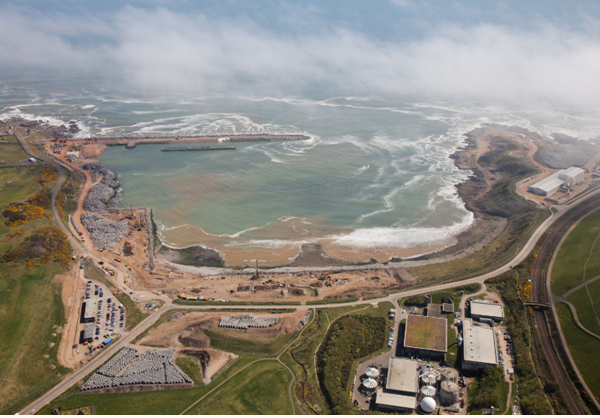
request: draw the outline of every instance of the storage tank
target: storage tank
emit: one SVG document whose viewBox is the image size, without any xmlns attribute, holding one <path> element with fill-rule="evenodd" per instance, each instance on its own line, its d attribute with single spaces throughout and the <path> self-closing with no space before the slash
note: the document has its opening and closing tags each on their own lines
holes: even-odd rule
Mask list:
<svg viewBox="0 0 600 418">
<path fill-rule="evenodd" d="M 428 385 L 432 386 L 436 384 L 437 380 L 436 376 L 432 373 L 429 372 L 424 374 L 421 377 L 421 381 L 423 385 Z"/>
<path fill-rule="evenodd" d="M 436 391 L 435 387 L 427 385 L 421 387 L 421 393 L 423 397 L 435 397 Z"/>
<path fill-rule="evenodd" d="M 436 409 L 437 405 L 434 399 L 430 397 L 424 397 L 421 401 L 420 405 L 423 412 L 428 413 L 428 414 L 433 413 Z"/>
<path fill-rule="evenodd" d="M 365 372 L 365 375 L 371 378 L 376 379 L 378 376 L 379 378 L 379 370 L 373 367 L 368 367 Z"/>
<path fill-rule="evenodd" d="M 442 405 L 447 406 L 453 405 L 458 402 L 460 390 L 458 384 L 449 380 L 446 380 L 441 383 L 440 398 Z"/>
<path fill-rule="evenodd" d="M 375 380 L 371 378 L 366 378 L 362 383 L 363 391 L 367 394 L 373 394 L 378 385 L 376 380 Z"/>
<path fill-rule="evenodd" d="M 448 380 L 456 383 L 458 382 L 459 374 L 457 370 L 452 368 L 442 368 L 440 371 L 441 377 L 441 381 L 443 381 Z"/>
</svg>

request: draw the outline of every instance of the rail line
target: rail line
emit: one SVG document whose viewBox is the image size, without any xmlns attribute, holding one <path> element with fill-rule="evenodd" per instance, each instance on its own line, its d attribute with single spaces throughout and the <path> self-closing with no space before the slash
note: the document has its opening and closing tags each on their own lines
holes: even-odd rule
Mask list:
<svg viewBox="0 0 600 418">
<path fill-rule="evenodd" d="M 535 261 L 532 276 L 532 300 L 535 302 L 541 302 L 540 297 L 541 289 L 544 283 L 544 279 L 548 280 L 547 276 L 547 267 L 562 237 L 572 225 L 584 216 L 590 211 L 596 209 L 600 203 L 600 196 L 595 196 L 580 207 L 575 209 L 558 220 L 557 225 L 546 237 L 539 251 Z M 578 394 L 574 393 L 570 380 L 563 368 L 553 345 L 551 336 L 546 325 L 547 324 L 544 312 L 539 311 L 535 311 L 535 319 L 538 333 L 542 342 L 542 346 L 554 374 L 570 407 L 570 412 L 581 415 L 585 413 L 578 400 Z"/>
</svg>

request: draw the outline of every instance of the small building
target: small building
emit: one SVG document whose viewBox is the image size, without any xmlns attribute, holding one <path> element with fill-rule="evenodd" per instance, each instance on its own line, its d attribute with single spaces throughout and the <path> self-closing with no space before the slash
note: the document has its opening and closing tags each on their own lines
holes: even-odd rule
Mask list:
<svg viewBox="0 0 600 418">
<path fill-rule="evenodd" d="M 454 313 L 454 303 L 452 302 L 448 303 L 443 303 L 442 306 L 442 313 L 446 314 L 450 314 Z"/>
<path fill-rule="evenodd" d="M 376 394 L 376 404 L 379 410 L 398 412 L 413 412 L 417 407 L 417 397 L 419 390 L 419 365 L 418 361 L 404 358 L 390 357 L 388 364 L 388 371 L 385 390 L 384 388 L 378 388 Z"/>
<path fill-rule="evenodd" d="M 498 352 L 495 333 L 495 329 L 491 327 L 475 325 L 471 318 L 466 318 L 463 322 L 463 336 L 464 340 L 463 347 L 463 356 L 462 365 L 463 369 L 472 370 L 481 370 L 487 366 L 498 366 Z"/>
<path fill-rule="evenodd" d="M 94 324 L 86 324 L 85 326 L 83 338 L 83 342 L 92 342 L 94 337 L 94 332 L 95 328 Z"/>
<path fill-rule="evenodd" d="M 404 340 L 404 347 L 408 355 L 427 359 L 444 361 L 447 350 L 447 321 L 446 317 L 438 318 L 433 317 L 415 316 L 407 316 Z"/>
<path fill-rule="evenodd" d="M 505 316 L 504 313 L 504 308 L 502 304 L 489 300 L 472 299 L 470 302 L 470 311 L 472 319 L 483 322 L 487 322 L 492 321 L 499 322 L 503 320 Z"/>
<path fill-rule="evenodd" d="M 576 167 L 569 167 L 571 168 L 559 171 L 536 183 L 530 186 L 528 190 L 533 193 L 544 196 L 550 196 L 557 192 L 567 182 L 571 188 L 582 181 L 583 181 L 585 172 L 583 169 Z"/>
<path fill-rule="evenodd" d="M 96 320 L 97 306 L 97 301 L 95 298 L 91 298 L 86 300 L 85 305 L 83 317 L 83 322 L 95 322 Z"/>
</svg>

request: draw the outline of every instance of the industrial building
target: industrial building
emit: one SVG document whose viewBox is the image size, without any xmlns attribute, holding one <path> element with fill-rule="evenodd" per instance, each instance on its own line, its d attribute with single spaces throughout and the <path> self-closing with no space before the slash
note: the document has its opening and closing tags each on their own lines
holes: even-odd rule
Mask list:
<svg viewBox="0 0 600 418">
<path fill-rule="evenodd" d="M 566 186 L 570 188 L 583 181 L 585 172 L 583 169 L 576 167 L 570 167 L 570 168 L 559 171 L 540 181 L 530 186 L 528 190 L 533 193 L 544 196 L 550 196 L 557 192 L 561 187 Z"/>
<path fill-rule="evenodd" d="M 377 388 L 376 402 L 378 409 L 401 412 L 413 412 L 417 407 L 417 395 L 419 391 L 419 362 L 415 360 L 395 357 L 390 357 L 388 365 L 388 371 L 385 389 L 381 388 Z"/>
<path fill-rule="evenodd" d="M 86 300 L 85 305 L 83 316 L 83 321 L 81 322 L 95 322 L 96 320 L 97 308 L 97 301 L 95 298 L 91 298 Z"/>
<path fill-rule="evenodd" d="M 89 343 L 93 341 L 95 328 L 94 324 L 86 324 L 85 327 L 83 334 L 83 342 L 87 342 Z"/>
<path fill-rule="evenodd" d="M 463 321 L 463 356 L 462 365 L 463 369 L 472 370 L 480 370 L 487 366 L 498 366 L 498 351 L 496 342 L 495 329 L 492 327 L 474 325 L 472 319 L 468 318 Z"/>
<path fill-rule="evenodd" d="M 404 338 L 404 348 L 407 355 L 417 357 L 421 359 L 426 359 L 444 361 L 447 350 L 447 320 L 445 317 L 441 318 L 408 315 L 407 319 Z"/>
<path fill-rule="evenodd" d="M 489 300 L 472 299 L 470 302 L 470 312 L 472 319 L 482 322 L 494 321 L 499 322 L 504 319 L 504 308 L 502 304 Z"/>
</svg>

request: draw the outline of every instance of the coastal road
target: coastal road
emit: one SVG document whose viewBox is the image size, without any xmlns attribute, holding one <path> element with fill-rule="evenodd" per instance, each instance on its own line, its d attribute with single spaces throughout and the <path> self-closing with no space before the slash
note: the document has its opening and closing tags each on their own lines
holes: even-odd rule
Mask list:
<svg viewBox="0 0 600 418">
<path fill-rule="evenodd" d="M 175 305 L 171 301 L 167 301 L 164 306 L 143 321 L 127 335 L 109 346 L 83 367 L 69 375 L 51 390 L 20 412 L 24 414 L 31 413 L 40 409 L 81 380 L 108 359 L 119 350 L 128 344 L 155 323 L 163 313 L 176 309 L 204 310 L 209 309 L 229 310 L 234 309 L 273 309 L 332 308 L 365 304 L 374 304 L 387 301 L 395 304 L 396 300 L 400 298 L 449 289 L 461 285 L 476 283 L 482 283 L 486 280 L 506 272 L 526 258 L 549 226 L 558 220 L 566 212 L 579 203 L 592 199 L 594 204 L 598 204 L 596 200 L 600 193 L 599 189 L 579 199 L 576 203 L 555 207 L 555 212 L 540 225 L 520 252 L 510 261 L 503 266 L 491 272 L 473 278 L 422 288 L 404 291 L 383 297 L 366 301 L 361 301 L 304 306 L 296 305 L 228 305 L 224 306 L 214 305 L 200 305 L 196 306 L 182 305 Z M 23 138 L 20 132 L 15 130 L 16 136 L 25 150 L 28 154 L 49 164 L 56 168 L 59 174 L 58 181 L 52 195 L 52 211 L 55 221 L 70 239 L 72 245 L 81 251 L 85 252 L 80 243 L 70 236 L 70 231 L 64 224 L 57 211 L 55 201 L 65 176 L 62 166 L 46 158 L 33 153 L 29 145 Z M 584 206 L 589 207 L 592 203 Z"/>
<path fill-rule="evenodd" d="M 393 302 L 400 298 L 422 294 L 426 292 L 436 292 L 467 284 L 482 283 L 486 280 L 506 272 L 526 258 L 549 226 L 561 218 L 563 214 L 579 203 L 590 200 L 584 207 L 588 208 L 598 204 L 600 189 L 583 197 L 576 202 L 569 205 L 557 207 L 555 212 L 538 227 L 522 250 L 509 262 L 503 266 L 491 272 L 475 277 L 459 281 L 446 283 L 428 287 L 404 291 L 383 297 L 366 301 L 361 301 L 338 303 L 330 303 L 304 306 L 300 305 L 200 305 L 193 306 L 187 305 L 176 305 L 169 301 L 164 306 L 142 322 L 127 335 L 114 343 L 83 367 L 70 375 L 48 392 L 20 412 L 23 414 L 27 414 L 40 409 L 81 380 L 122 348 L 155 323 L 163 313 L 176 309 L 185 309 L 201 311 L 208 309 L 228 310 L 235 309 L 274 309 L 333 308 L 366 304 L 375 304 L 381 302 Z M 575 402 L 573 411 L 579 411 L 579 405 Z M 570 214 L 569 219 L 574 215 Z"/>
</svg>

